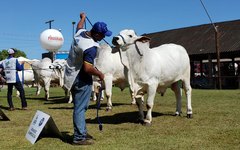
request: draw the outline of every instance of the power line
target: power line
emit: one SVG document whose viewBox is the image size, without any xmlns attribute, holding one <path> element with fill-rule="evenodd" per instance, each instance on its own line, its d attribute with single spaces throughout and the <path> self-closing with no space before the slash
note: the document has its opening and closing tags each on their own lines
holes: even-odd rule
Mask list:
<svg viewBox="0 0 240 150">
<path fill-rule="evenodd" d="M 217 29 L 210 16 L 205 6 L 202 1 L 203 0 L 200 0 L 201 3 L 208 17 L 216 32 L 217 32 Z"/>
</svg>

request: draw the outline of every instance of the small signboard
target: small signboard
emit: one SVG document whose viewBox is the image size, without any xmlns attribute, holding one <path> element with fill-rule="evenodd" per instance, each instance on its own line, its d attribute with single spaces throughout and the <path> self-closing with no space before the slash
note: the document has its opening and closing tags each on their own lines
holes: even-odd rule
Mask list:
<svg viewBox="0 0 240 150">
<path fill-rule="evenodd" d="M 1 109 L 0 107 L 0 120 L 3 121 L 10 121 L 10 120 Z"/>
<path fill-rule="evenodd" d="M 57 137 L 55 136 L 62 138 L 62 134 L 59 131 L 51 116 L 41 111 L 37 110 L 37 111 L 34 117 L 26 134 L 26 139 L 30 141 L 33 145 L 35 143 L 40 136 L 48 136 Z"/>
</svg>

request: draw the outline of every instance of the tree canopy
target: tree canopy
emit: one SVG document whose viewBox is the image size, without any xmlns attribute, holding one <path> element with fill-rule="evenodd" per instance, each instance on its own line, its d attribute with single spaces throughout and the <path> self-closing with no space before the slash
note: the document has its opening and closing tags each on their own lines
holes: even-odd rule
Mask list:
<svg viewBox="0 0 240 150">
<path fill-rule="evenodd" d="M 4 49 L 5 50 L 0 51 L 0 61 L 6 59 L 8 56 L 8 50 Z M 16 58 L 21 56 L 26 58 L 26 56 L 25 52 L 22 51 L 17 49 L 13 49 L 15 50 L 15 56 Z"/>
</svg>

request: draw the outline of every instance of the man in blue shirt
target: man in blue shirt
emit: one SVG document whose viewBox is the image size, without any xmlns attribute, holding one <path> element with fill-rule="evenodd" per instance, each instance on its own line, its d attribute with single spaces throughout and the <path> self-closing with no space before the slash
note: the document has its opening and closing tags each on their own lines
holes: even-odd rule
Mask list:
<svg viewBox="0 0 240 150">
<path fill-rule="evenodd" d="M 12 48 L 11 47 L 8 51 L 9 56 L 8 57 L 7 59 L 3 60 L 2 64 L 0 64 L 0 68 L 3 68 L 8 86 L 7 98 L 9 106 L 9 110 L 12 111 L 14 110 L 14 106 L 12 101 L 12 97 L 13 85 L 19 91 L 21 100 L 22 108 L 23 110 L 27 110 L 27 103 L 25 98 L 25 94 L 23 86 L 19 78 L 18 71 L 22 71 L 23 69 L 23 65 L 25 64 L 20 65 L 17 59 L 15 57 L 14 59 L 15 50 Z"/>
<path fill-rule="evenodd" d="M 92 88 L 92 75 L 98 76 L 100 80 L 104 80 L 104 74 L 96 69 L 93 65 L 97 52 L 97 48 L 100 46 L 97 42 L 102 40 L 105 36 L 111 36 L 112 32 L 107 29 L 107 25 L 103 22 L 96 22 L 90 31 L 83 29 L 83 26 L 85 22 L 86 17 L 85 13 L 80 13 L 80 20 L 78 23 L 76 32 L 73 43 L 69 52 L 65 73 L 64 81 L 65 87 L 71 90 L 73 97 L 73 102 L 74 106 L 73 117 L 74 132 L 73 139 L 73 145 L 89 145 L 93 144 L 92 136 L 90 136 L 87 132 L 85 117 L 85 112 L 87 111 L 89 104 Z"/>
</svg>

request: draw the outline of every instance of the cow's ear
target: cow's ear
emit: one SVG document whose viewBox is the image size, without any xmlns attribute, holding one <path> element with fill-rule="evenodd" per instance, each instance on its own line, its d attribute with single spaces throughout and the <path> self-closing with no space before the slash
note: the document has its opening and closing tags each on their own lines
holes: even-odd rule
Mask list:
<svg viewBox="0 0 240 150">
<path fill-rule="evenodd" d="M 145 43 L 150 41 L 150 38 L 145 36 L 142 36 L 135 41 L 136 42 L 140 42 Z"/>
</svg>

